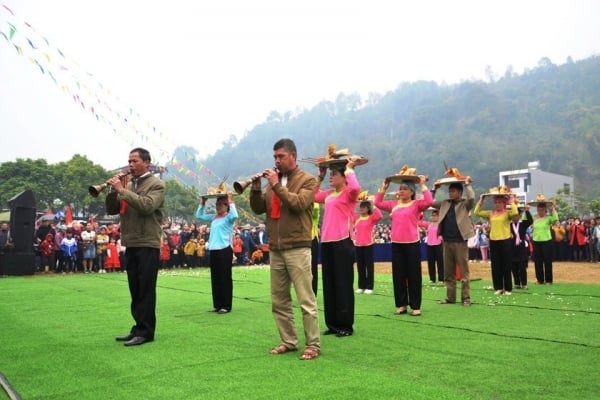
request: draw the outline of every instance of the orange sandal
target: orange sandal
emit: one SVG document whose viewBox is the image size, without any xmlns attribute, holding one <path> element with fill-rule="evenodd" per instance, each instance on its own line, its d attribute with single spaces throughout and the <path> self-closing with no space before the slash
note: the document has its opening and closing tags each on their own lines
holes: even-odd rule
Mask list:
<svg viewBox="0 0 600 400">
<path fill-rule="evenodd" d="M 275 347 L 270 350 L 270 354 L 275 355 L 279 355 L 284 354 L 290 352 L 297 351 L 297 349 L 295 348 L 290 348 L 284 345 L 285 344 L 281 344 Z"/>
<path fill-rule="evenodd" d="M 320 353 L 320 349 L 315 347 L 309 346 L 307 347 L 306 347 L 303 353 L 300 358 L 302 360 L 311 360 L 316 358 L 319 357 Z"/>
</svg>

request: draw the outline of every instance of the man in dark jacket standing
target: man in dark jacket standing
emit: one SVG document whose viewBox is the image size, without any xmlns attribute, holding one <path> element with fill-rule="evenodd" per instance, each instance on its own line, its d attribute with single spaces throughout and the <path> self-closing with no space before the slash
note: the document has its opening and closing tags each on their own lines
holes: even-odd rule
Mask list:
<svg viewBox="0 0 600 400">
<path fill-rule="evenodd" d="M 131 313 L 135 322 L 129 334 L 117 337 L 116 341 L 124 341 L 125 346 L 140 345 L 154 340 L 156 321 L 156 287 L 160 256 L 162 225 L 164 211 L 165 183 L 150 172 L 151 157 L 147 149 L 135 148 L 129 154 L 128 165 L 131 179 L 125 188 L 119 174 L 106 181 L 112 186 L 114 195 L 107 195 L 106 204 L 108 214 L 120 214 L 121 222 L 121 245 L 126 246 L 125 261 L 131 300 Z"/>
<path fill-rule="evenodd" d="M 475 203 L 473 190 L 470 185 L 471 177 L 467 177 L 464 182 L 467 198 L 463 198 L 463 182 L 452 182 L 448 188 L 449 199 L 434 202 L 431 207 L 439 209 L 438 233 L 443 239 L 443 250 L 444 276 L 447 292 L 446 298 L 440 301 L 440 304 L 452 304 L 456 302 L 456 265 L 461 269 L 461 299 L 464 306 L 471 306 L 470 291 L 470 273 L 468 263 L 468 250 L 467 239 L 475 234 L 469 214 Z"/>
</svg>

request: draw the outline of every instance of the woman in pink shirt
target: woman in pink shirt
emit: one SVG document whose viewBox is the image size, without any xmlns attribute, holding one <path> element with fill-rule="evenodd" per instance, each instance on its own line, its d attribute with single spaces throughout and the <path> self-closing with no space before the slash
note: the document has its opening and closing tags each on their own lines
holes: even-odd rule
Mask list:
<svg viewBox="0 0 600 400">
<path fill-rule="evenodd" d="M 356 260 L 358 279 L 358 288 L 355 293 L 360 293 L 371 294 L 374 287 L 374 227 L 382 218 L 382 214 L 380 210 L 372 205 L 372 201 L 365 199 L 360 202 L 360 214 L 356 215 L 354 220 Z"/>
<path fill-rule="evenodd" d="M 355 257 L 354 253 L 353 232 L 354 212 L 356 208 L 360 191 L 360 186 L 353 169 L 355 162 L 351 159 L 346 162 L 344 161 L 330 164 L 330 172 L 329 183 L 332 189 L 322 190 L 321 185 L 326 173 L 326 167 L 320 167 L 319 180 L 316 189 L 315 202 L 324 204 L 324 210 L 321 227 L 321 254 L 324 312 L 325 322 L 327 326 L 326 335 L 333 334 L 339 337 L 351 336 L 353 332 L 354 315 L 353 266 Z"/>
<path fill-rule="evenodd" d="M 425 228 L 427 233 L 426 237 L 427 249 L 427 253 L 428 271 L 430 279 L 430 283 L 436 283 L 436 265 L 437 267 L 437 280 L 440 284 L 444 282 L 444 268 L 443 259 L 442 236 L 438 234 L 438 227 L 439 211 L 436 209 L 432 209 L 431 214 L 430 221 L 422 221 L 419 226 Z"/>
<path fill-rule="evenodd" d="M 419 225 L 422 213 L 433 203 L 432 195 L 425 184 L 426 176 L 418 176 L 423 195 L 421 199 L 415 200 L 416 193 L 415 180 L 407 176 L 407 180 L 402 180 L 396 193 L 397 200 L 383 200 L 390 183 L 388 179 L 384 181 L 375 198 L 375 206 L 390 213 L 391 224 L 392 258 L 392 276 L 396 309 L 395 314 L 406 314 L 408 305 L 412 308 L 411 316 L 421 316 L 422 285 Z"/>
</svg>

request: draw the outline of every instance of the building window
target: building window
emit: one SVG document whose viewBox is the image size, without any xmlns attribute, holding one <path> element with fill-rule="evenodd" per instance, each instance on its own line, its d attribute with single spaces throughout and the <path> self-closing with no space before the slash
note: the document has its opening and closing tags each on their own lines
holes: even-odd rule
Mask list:
<svg viewBox="0 0 600 400">
<path fill-rule="evenodd" d="M 519 189 L 521 188 L 520 183 L 521 183 L 520 180 L 514 179 L 509 179 L 506 186 L 507 186 L 512 189 Z"/>
<path fill-rule="evenodd" d="M 570 195 L 570 184 L 566 183 L 564 183 L 563 186 L 563 194 L 566 195 Z"/>
</svg>

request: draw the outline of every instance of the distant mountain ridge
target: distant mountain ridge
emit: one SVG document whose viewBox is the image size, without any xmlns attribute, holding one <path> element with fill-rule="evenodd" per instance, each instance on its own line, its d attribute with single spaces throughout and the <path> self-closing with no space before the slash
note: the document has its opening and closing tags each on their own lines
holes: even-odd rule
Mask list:
<svg viewBox="0 0 600 400">
<path fill-rule="evenodd" d="M 576 62 L 569 61 L 559 67 L 546 59 L 540 60 L 537 67 L 521 75 L 509 73 L 494 82 L 470 81 L 452 85 L 443 85 L 426 81 L 400 84 L 397 89 L 381 95 L 375 93 L 365 100 L 356 94 L 340 94 L 335 101 L 323 101 L 312 108 L 297 113 L 273 111 L 264 122 L 256 126 L 240 139 L 231 138 L 213 155 L 201 160 L 191 159 L 191 165 L 201 163 L 222 176 L 229 175 L 228 182 L 244 179 L 273 165 L 272 146 L 281 137 L 290 137 L 296 142 L 300 159 L 325 155 L 329 143 L 369 158 L 369 163 L 356 169 L 363 188 L 374 193 L 384 177 L 396 173 L 405 163 L 416 168 L 418 174 L 427 174 L 433 180 L 443 176 L 444 162 L 473 177 L 476 189 L 481 191 L 498 184 L 498 171 L 526 168 L 529 161 L 540 161 L 541 170 L 575 177 L 575 191 L 587 199 L 600 196 L 600 72 L 600 56 Z M 301 167 L 317 174 L 316 166 L 302 162 Z M 178 148 L 179 152 L 188 152 L 190 148 Z M 178 159 L 189 159 L 189 155 Z"/>
</svg>

